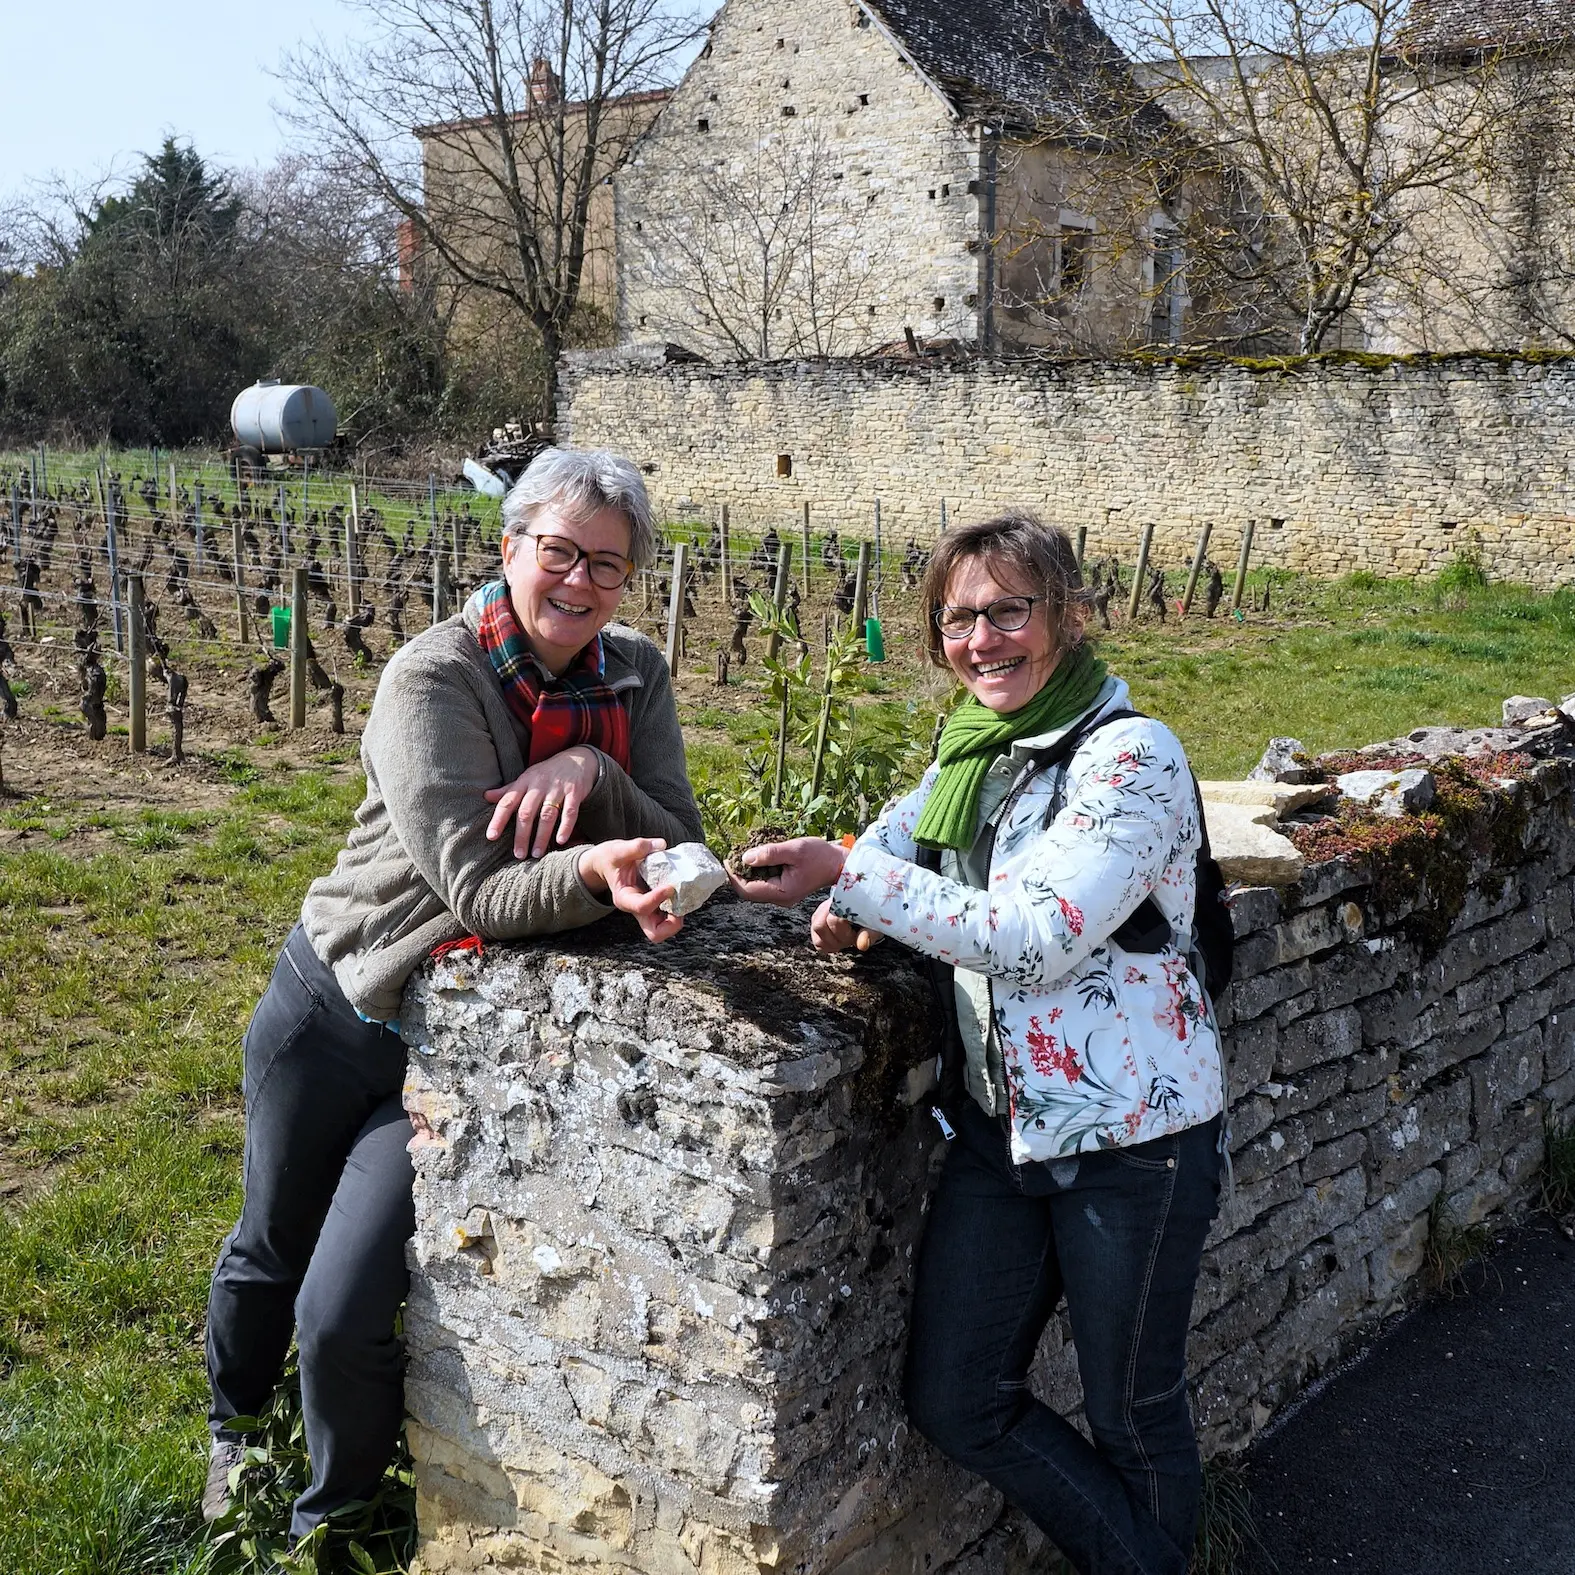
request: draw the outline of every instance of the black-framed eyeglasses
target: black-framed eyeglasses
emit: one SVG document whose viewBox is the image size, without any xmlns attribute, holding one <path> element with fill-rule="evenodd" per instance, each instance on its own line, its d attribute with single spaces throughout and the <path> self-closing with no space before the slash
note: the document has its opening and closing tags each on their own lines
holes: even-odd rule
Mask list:
<svg viewBox="0 0 1575 1575">
<path fill-rule="evenodd" d="M 1045 598 L 1041 595 L 1000 597 L 987 606 L 979 608 L 950 604 L 938 608 L 933 615 L 934 623 L 944 639 L 963 640 L 971 635 L 981 614 L 994 628 L 1002 632 L 1015 632 L 1025 627 L 1031 616 L 1033 604 Z"/>
<path fill-rule="evenodd" d="M 550 534 L 526 532 L 535 543 L 536 562 L 544 571 L 556 575 L 568 575 L 582 559 L 586 561 L 590 580 L 597 587 L 610 590 L 624 587 L 634 573 L 634 564 L 624 556 L 610 552 L 588 552 L 569 539 Z"/>
</svg>

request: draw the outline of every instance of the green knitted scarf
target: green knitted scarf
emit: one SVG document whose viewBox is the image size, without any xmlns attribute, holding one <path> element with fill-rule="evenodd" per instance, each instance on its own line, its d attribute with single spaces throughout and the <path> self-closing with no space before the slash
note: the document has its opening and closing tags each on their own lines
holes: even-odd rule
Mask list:
<svg viewBox="0 0 1575 1575">
<path fill-rule="evenodd" d="M 974 837 L 980 791 L 992 762 L 1016 740 L 1066 726 L 1090 707 L 1104 682 L 1107 667 L 1081 644 L 1064 655 L 1046 683 L 1028 704 L 1013 713 L 995 713 L 970 695 L 952 712 L 943 730 L 938 753 L 940 770 L 914 833 L 919 843 L 936 848 L 966 849 Z"/>
</svg>

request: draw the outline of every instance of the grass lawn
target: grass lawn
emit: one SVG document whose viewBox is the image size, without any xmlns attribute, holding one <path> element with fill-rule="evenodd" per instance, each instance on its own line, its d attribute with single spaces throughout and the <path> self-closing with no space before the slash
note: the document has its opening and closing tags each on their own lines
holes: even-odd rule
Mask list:
<svg viewBox="0 0 1575 1575">
<path fill-rule="evenodd" d="M 112 1575 L 205 1568 L 196 1504 L 204 1469 L 202 1318 L 208 1272 L 239 1203 L 241 1032 L 311 877 L 329 866 L 361 794 L 355 769 L 297 768 L 263 748 L 233 751 L 200 804 L 88 814 L 68 796 L 0 799 L 0 1570 L 25 1575 Z M 1294 734 L 1316 750 L 1374 742 L 1425 723 L 1497 721 L 1501 699 L 1514 692 L 1560 696 L 1575 689 L 1575 592 L 1543 597 L 1497 585 L 1440 595 L 1433 587 L 1361 580 L 1323 587 L 1274 575 L 1255 577 L 1254 595 L 1269 585 L 1272 612 L 1247 620 L 1118 627 L 1102 641 L 1109 665 L 1132 682 L 1135 702 L 1177 728 L 1202 776 L 1236 775 L 1254 763 L 1270 734 Z M 736 781 L 742 749 L 766 724 L 757 678 L 719 691 L 702 679 L 710 652 L 695 648 L 681 691 L 695 777 L 704 786 Z M 892 598 L 883 609 L 892 662 L 868 672 L 863 709 L 927 737 L 945 688 L 920 676 L 909 599 Z M 6 778 L 25 787 L 28 762 L 7 747 Z"/>
<path fill-rule="evenodd" d="M 360 780 L 292 770 L 243 785 L 213 811 L 104 816 L 89 830 L 46 802 L 0 802 L 0 830 L 29 831 L 0 857 L 0 1124 L 6 1206 L 0 1228 L 0 1569 L 38 1575 L 186 1570 L 200 1555 L 196 1503 L 205 1469 L 202 1315 L 215 1249 L 239 1208 L 239 1037 L 311 877 L 330 864 L 360 796 Z"/>
</svg>

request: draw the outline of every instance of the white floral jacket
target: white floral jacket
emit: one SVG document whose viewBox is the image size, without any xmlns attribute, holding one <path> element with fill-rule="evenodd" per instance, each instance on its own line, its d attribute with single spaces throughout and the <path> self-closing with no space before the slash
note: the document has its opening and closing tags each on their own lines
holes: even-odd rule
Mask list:
<svg viewBox="0 0 1575 1575">
<path fill-rule="evenodd" d="M 1180 743 L 1168 728 L 1146 717 L 1111 723 L 1080 743 L 1067 765 L 1061 811 L 1049 819 L 1060 771 L 1040 771 L 1009 799 L 995 839 L 987 892 L 917 867 L 914 830 L 938 769 L 933 765 L 914 791 L 889 805 L 857 841 L 831 897 L 835 913 L 955 966 L 990 977 L 993 1026 L 1009 1086 L 1012 1158 L 1019 1163 L 1103 1147 L 1132 1145 L 1204 1122 L 1222 1111 L 1223 1087 L 1218 1034 L 1186 959 L 1171 947 L 1151 955 L 1126 953 L 1109 937 L 1151 893 L 1178 936 L 1190 936 L 1195 896 L 1195 858 L 1201 839 L 1192 779 Z M 1099 712 L 1128 708 L 1127 686 L 1110 680 L 1095 704 Z"/>
</svg>

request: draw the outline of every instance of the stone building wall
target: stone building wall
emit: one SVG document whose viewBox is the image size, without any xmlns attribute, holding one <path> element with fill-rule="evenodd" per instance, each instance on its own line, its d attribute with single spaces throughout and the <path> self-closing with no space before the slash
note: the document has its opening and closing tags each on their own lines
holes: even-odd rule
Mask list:
<svg viewBox="0 0 1575 1575">
<path fill-rule="evenodd" d="M 902 337 L 904 325 L 922 336 L 978 337 L 981 278 L 980 151 L 976 129 L 962 124 L 862 8 L 845 0 L 730 0 L 713 25 L 709 47 L 689 70 L 652 132 L 616 178 L 620 300 L 618 328 L 623 340 L 674 339 L 713 356 L 736 354 L 715 319 L 744 322 L 765 307 L 766 357 L 796 343 L 845 353 Z M 822 339 L 801 337 L 804 319 L 816 308 L 827 318 Z M 793 276 L 777 296 L 761 276 L 768 268 Z M 811 231 L 818 254 L 816 285 L 805 279 Z M 814 189 L 801 191 L 787 170 L 804 168 Z"/>
<path fill-rule="evenodd" d="M 645 468 L 657 511 L 671 520 L 708 514 L 725 501 L 743 530 L 795 522 L 807 501 L 818 527 L 866 534 L 879 496 L 887 541 L 934 537 L 943 500 L 952 519 L 1025 503 L 1068 529 L 1089 528 L 1089 553 L 1133 559 L 1143 524 L 1156 522 L 1156 562 L 1170 568 L 1189 560 L 1200 525 L 1213 523 L 1212 557 L 1229 567 L 1248 519 L 1256 521 L 1254 561 L 1332 577 L 1361 568 L 1389 576 L 1435 572 L 1475 532 L 1493 574 L 1550 588 L 1575 571 L 1575 514 L 1568 497 L 1575 447 L 1575 359 L 1532 361 L 1477 357 L 1372 364 L 1335 358 L 1275 368 L 1227 362 L 821 361 L 742 368 L 658 363 L 607 354 L 572 357 L 562 366 L 560 410 L 568 442 L 621 448 Z"/>
<path fill-rule="evenodd" d="M 995 1494 L 943 1463 L 904 1423 L 899 1392 L 907 1295 L 928 1182 L 945 1148 L 927 1108 L 929 988 L 895 946 L 862 957 L 816 958 L 804 944 L 805 916 L 722 902 L 692 917 L 676 942 L 653 949 L 611 923 L 570 938 L 435 962 L 412 982 L 402 1019 L 415 1053 L 407 1099 L 435 1135 L 418 1153 L 416 1263 L 407 1323 L 423 1570 L 616 1568 L 658 1575 L 999 1573 L 1012 1529 Z M 1238 977 L 1220 1006 L 1233 1082 L 1235 1194 L 1210 1235 L 1190 1351 L 1195 1409 L 1206 1451 L 1241 1446 L 1296 1392 L 1417 1291 L 1428 1236 L 1518 1211 L 1534 1196 L 1545 1124 L 1575 1117 L 1575 768 L 1556 759 L 1501 787 L 1474 862 L 1433 869 L 1460 907 L 1454 917 L 1382 863 L 1315 862 L 1290 889 L 1237 892 Z M 1056 1320 L 1039 1351 L 1037 1389 L 1069 1414 L 1080 1404 L 1073 1346 Z"/>
</svg>

